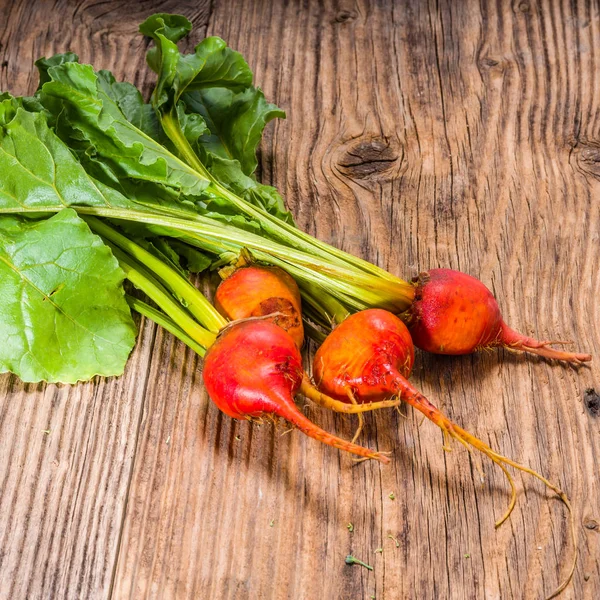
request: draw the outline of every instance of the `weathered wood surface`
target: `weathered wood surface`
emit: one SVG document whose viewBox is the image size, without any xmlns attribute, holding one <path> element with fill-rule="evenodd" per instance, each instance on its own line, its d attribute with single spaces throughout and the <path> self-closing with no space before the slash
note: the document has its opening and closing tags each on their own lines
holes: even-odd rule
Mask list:
<svg viewBox="0 0 600 600">
<path fill-rule="evenodd" d="M 419 356 L 413 380 L 461 424 L 506 454 L 531 465 L 562 485 L 574 501 L 580 557 L 575 577 L 563 598 L 600 598 L 599 398 L 587 389 L 600 390 L 600 92 L 600 18 L 598 4 L 581 0 L 470 2 L 431 1 L 213 2 L 1 1 L 0 88 L 30 94 L 38 84 L 31 65 L 37 57 L 68 49 L 148 91 L 152 78 L 143 60 L 147 42 L 136 33 L 138 23 L 154 11 L 182 11 L 195 23 L 194 42 L 206 33 L 220 35 L 246 56 L 267 96 L 288 111 L 288 120 L 269 127 L 261 158 L 262 178 L 282 189 L 302 228 L 407 277 L 429 267 L 450 266 L 476 275 L 494 289 L 509 323 L 543 338 L 564 337 L 597 356 L 591 368 L 577 369 L 502 352 L 459 358 Z M 487 483 L 481 486 L 474 460 L 461 447 L 444 454 L 441 432 L 409 410 L 368 417 L 363 443 L 393 452 L 393 465 L 359 464 L 294 432 L 234 422 L 218 414 L 201 387 L 201 360 L 160 330 L 146 323 L 124 378 L 71 387 L 23 385 L 11 376 L 0 376 L 0 599 L 143 598 L 327 599 L 542 598 L 554 589 L 570 554 L 564 510 L 534 479 L 517 477 L 521 501 L 509 523 L 495 532 L 493 523 L 507 503 L 507 486 L 499 473 L 483 462 Z M 306 407 L 324 427 L 350 437 L 354 422 Z M 349 552 L 375 566 L 373 572 L 343 564 Z"/>
</svg>

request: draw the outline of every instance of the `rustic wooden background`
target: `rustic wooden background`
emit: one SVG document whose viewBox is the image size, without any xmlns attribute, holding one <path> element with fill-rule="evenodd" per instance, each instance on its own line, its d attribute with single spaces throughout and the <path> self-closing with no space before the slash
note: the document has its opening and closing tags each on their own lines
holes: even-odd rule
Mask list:
<svg viewBox="0 0 600 600">
<path fill-rule="evenodd" d="M 558 480 L 574 501 L 580 557 L 575 577 L 563 598 L 600 598 L 600 396 L 600 217 L 600 17 L 598 3 L 580 0 L 462 1 L 307 1 L 20 1 L 0 0 L 0 87 L 23 95 L 36 89 L 33 59 L 68 49 L 148 91 L 153 78 L 143 61 L 148 42 L 137 34 L 137 24 L 154 11 L 184 12 L 196 26 L 189 48 L 205 34 L 218 34 L 245 54 L 267 96 L 288 111 L 288 119 L 269 126 L 261 157 L 262 178 L 284 192 L 301 228 L 407 277 L 430 267 L 449 266 L 477 275 L 495 291 L 509 323 L 541 338 L 563 336 L 597 357 L 591 368 L 576 369 L 502 351 L 458 358 L 419 356 L 413 380 L 461 424 L 507 454 Z M 521 501 L 509 523 L 495 532 L 493 522 L 507 504 L 507 487 L 500 474 L 484 463 L 487 483 L 481 486 L 473 460 L 461 447 L 444 454 L 440 431 L 409 410 L 368 417 L 363 443 L 393 452 L 393 465 L 359 464 L 294 432 L 236 422 L 219 414 L 202 389 L 201 360 L 156 327 L 145 322 L 125 377 L 75 386 L 24 385 L 12 376 L 0 376 L 0 599 L 385 599 L 542 598 L 556 587 L 570 553 L 564 509 L 535 481 L 517 476 Z M 306 407 L 323 427 L 350 437 L 355 422 Z M 343 563 L 350 552 L 375 567 L 373 571 Z"/>
</svg>

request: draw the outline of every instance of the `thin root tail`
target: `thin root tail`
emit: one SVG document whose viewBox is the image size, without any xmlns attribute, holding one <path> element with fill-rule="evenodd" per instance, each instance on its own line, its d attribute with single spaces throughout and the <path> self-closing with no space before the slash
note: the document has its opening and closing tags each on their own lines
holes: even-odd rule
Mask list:
<svg viewBox="0 0 600 600">
<path fill-rule="evenodd" d="M 289 407 L 283 407 L 278 410 L 277 415 L 285 419 L 300 430 L 306 435 L 323 443 L 366 459 L 373 459 L 387 465 L 391 461 L 385 453 L 372 451 L 364 447 L 342 439 L 325 431 L 307 418 L 294 405 Z"/>
<path fill-rule="evenodd" d="M 559 586 L 546 600 L 554 598 L 564 590 L 572 578 L 576 567 L 577 559 L 577 553 L 575 519 L 570 501 L 562 490 L 539 473 L 528 467 L 497 453 L 483 442 L 457 426 L 453 425 L 455 432 L 450 434 L 456 439 L 460 439 L 461 443 L 466 443 L 482 452 L 501 468 L 510 484 L 512 492 L 510 504 L 504 516 L 495 523 L 496 528 L 503 524 L 509 517 L 516 503 L 516 489 L 512 478 L 506 468 L 506 464 L 536 478 L 556 494 L 567 509 L 570 525 L 570 531 L 573 547 L 573 558 L 568 572 L 565 578 Z"/>
<path fill-rule="evenodd" d="M 398 406 L 402 403 L 400 399 L 390 400 L 360 404 L 351 401 L 350 403 L 334 399 L 319 391 L 310 380 L 311 379 L 305 373 L 299 390 L 302 395 L 316 403 L 324 407 L 337 412 L 349 414 L 357 414 L 387 408 L 393 408 Z"/>
<path fill-rule="evenodd" d="M 582 364 L 592 360 L 592 355 L 587 353 L 568 352 L 549 347 L 551 344 L 556 345 L 569 345 L 573 342 L 561 341 L 538 341 L 534 339 L 523 335 L 513 330 L 504 324 L 499 341 L 499 344 L 513 350 L 517 350 L 541 356 L 545 358 L 569 362 L 575 364 Z"/>
<path fill-rule="evenodd" d="M 354 435 L 351 441 L 355 443 L 358 438 L 364 427 L 364 418 L 363 413 L 357 413 L 358 425 Z M 348 396 L 351 402 L 354 406 L 358 406 L 358 403 L 354 395 L 351 390 L 348 390 Z"/>
<path fill-rule="evenodd" d="M 575 519 L 569 499 L 561 489 L 537 472 L 532 469 L 496 452 L 482 441 L 452 422 L 443 414 L 426 398 L 411 386 L 403 377 L 404 381 L 399 381 L 400 394 L 402 399 L 424 414 L 430 420 L 441 428 L 444 433 L 455 439 L 469 450 L 475 449 L 481 452 L 501 468 L 511 488 L 511 497 L 508 508 L 502 517 L 495 524 L 496 528 L 502 525 L 510 516 L 516 504 L 517 494 L 515 483 L 507 468 L 509 466 L 535 477 L 556 494 L 568 511 L 573 549 L 573 559 L 566 577 L 556 590 L 547 599 L 555 597 L 562 592 L 572 579 L 576 565 L 577 557 Z"/>
</svg>

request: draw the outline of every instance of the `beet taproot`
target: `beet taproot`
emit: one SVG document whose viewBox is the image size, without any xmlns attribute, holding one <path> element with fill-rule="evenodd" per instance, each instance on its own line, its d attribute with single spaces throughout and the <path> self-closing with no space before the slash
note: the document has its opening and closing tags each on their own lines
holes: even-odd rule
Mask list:
<svg viewBox="0 0 600 600">
<path fill-rule="evenodd" d="M 218 311 L 227 318 L 234 321 L 251 317 L 266 317 L 285 330 L 294 340 L 298 348 L 302 347 L 304 340 L 304 330 L 301 314 L 301 298 L 298 286 L 293 278 L 281 268 L 271 266 L 251 265 L 238 268 L 221 282 L 216 291 L 214 303 Z"/>
<path fill-rule="evenodd" d="M 491 292 L 481 281 L 467 274 L 448 269 L 433 269 L 415 278 L 416 288 L 415 298 L 411 307 L 404 316 L 416 346 L 431 353 L 453 355 L 467 354 L 484 349 L 502 346 L 512 350 L 517 350 L 539 355 L 551 359 L 580 363 L 591 360 L 591 354 L 567 352 L 550 348 L 550 344 L 566 344 L 559 341 L 539 341 L 521 334 L 512 329 L 504 322 L 497 302 Z"/>
<path fill-rule="evenodd" d="M 330 434 L 319 427 L 302 414 L 294 402 L 294 396 L 301 391 L 307 379 L 303 371 L 301 355 L 293 339 L 283 329 L 269 321 L 255 320 L 236 323 L 225 329 L 206 353 L 203 372 L 204 382 L 209 396 L 221 411 L 236 419 L 256 419 L 269 415 L 281 417 L 299 429 L 308 436 L 329 445 L 364 458 L 373 458 L 385 464 L 390 461 L 383 453 L 375 452 Z"/>
<path fill-rule="evenodd" d="M 353 314 L 336 327 L 319 348 L 314 358 L 313 373 L 319 389 L 329 396 L 347 402 L 375 402 L 397 397 L 416 408 L 441 429 L 443 433 L 455 439 L 468 449 L 473 448 L 481 452 L 501 468 L 511 487 L 511 498 L 507 511 L 496 523 L 497 528 L 509 517 L 516 503 L 517 496 L 514 482 L 506 467 L 510 466 L 535 477 L 558 495 L 570 514 L 571 532 L 575 544 L 574 518 L 569 500 L 562 490 L 535 471 L 495 452 L 492 448 L 450 420 L 408 381 L 414 361 L 414 349 L 410 334 L 404 323 L 392 313 L 379 309 L 370 309 Z M 570 580 L 575 569 L 576 551 L 568 576 L 550 598 L 563 590 Z"/>
</svg>

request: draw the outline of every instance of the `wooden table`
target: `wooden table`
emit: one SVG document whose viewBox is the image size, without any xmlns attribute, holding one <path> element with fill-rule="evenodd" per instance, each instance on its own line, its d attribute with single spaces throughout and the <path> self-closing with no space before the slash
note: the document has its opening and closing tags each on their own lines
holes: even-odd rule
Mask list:
<svg viewBox="0 0 600 600">
<path fill-rule="evenodd" d="M 34 59 L 68 49 L 148 91 L 154 79 L 143 59 L 149 42 L 136 33 L 138 24 L 153 11 L 184 12 L 196 25 L 188 49 L 206 34 L 220 35 L 246 56 L 267 96 L 288 111 L 288 119 L 269 126 L 261 155 L 261 178 L 282 190 L 302 229 L 406 277 L 428 268 L 446 266 L 472 273 L 494 289 L 507 321 L 529 334 L 578 340 L 576 346 L 597 355 L 591 368 L 576 369 L 502 351 L 454 358 L 418 354 L 413 381 L 462 425 L 502 452 L 530 465 L 561 484 L 572 499 L 577 521 L 578 567 L 564 598 L 600 598 L 600 406 L 600 301 L 600 20 L 598 4 L 579 0 L 491 2 L 410 1 L 244 2 L 0 1 L 0 87 L 22 95 L 35 89 Z M 571 554 L 565 510 L 535 479 L 517 476 L 521 502 L 508 523 L 495 532 L 493 523 L 508 503 L 507 486 L 500 472 L 459 447 L 445 454 L 440 431 L 411 410 L 368 416 L 363 444 L 393 451 L 391 466 L 360 464 L 295 432 L 237 422 L 218 413 L 203 390 L 200 359 L 154 325 L 145 322 L 124 377 L 74 386 L 24 385 L 13 376 L 0 376 L 0 599 L 385 599 L 542 598 L 555 588 Z M 311 416 L 327 429 L 350 438 L 356 422 L 306 406 Z M 374 567 L 372 571 L 343 563 L 350 552 Z M 481 485 L 477 462 L 487 476 Z"/>
</svg>

